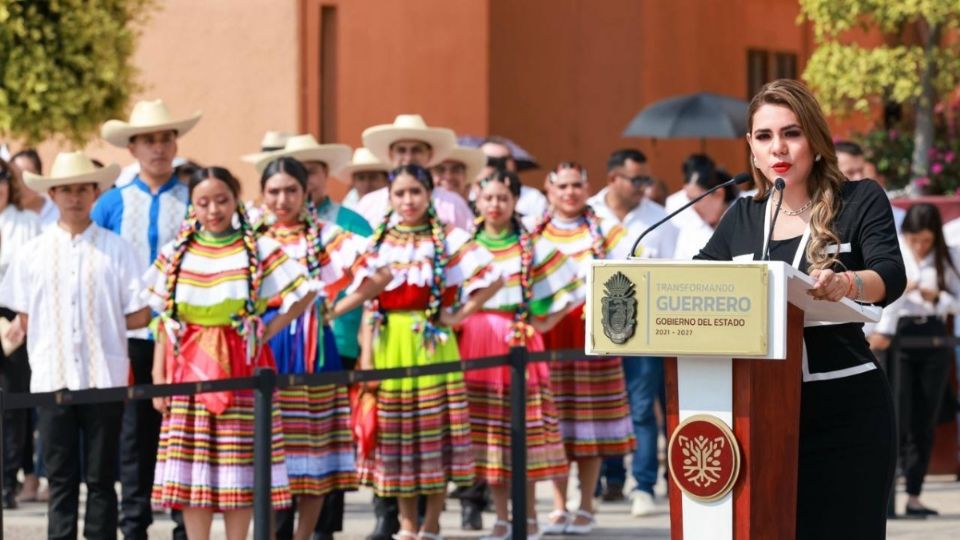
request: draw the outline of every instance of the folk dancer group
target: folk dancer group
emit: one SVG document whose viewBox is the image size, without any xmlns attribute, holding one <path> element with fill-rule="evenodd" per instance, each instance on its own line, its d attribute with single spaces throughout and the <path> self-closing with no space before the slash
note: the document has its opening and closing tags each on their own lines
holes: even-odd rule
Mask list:
<svg viewBox="0 0 960 540">
<path fill-rule="evenodd" d="M 514 345 L 537 349 L 582 346 L 585 262 L 624 250 L 623 228 L 597 217 L 586 204 L 586 172 L 566 164 L 551 173 L 547 183 L 564 195 L 542 216 L 519 213 L 524 187 L 515 173 L 493 167 L 475 187 L 475 215 L 459 194 L 438 185 L 430 168 L 463 158 L 475 175 L 484 164 L 481 152 L 458 147 L 452 130 L 427 126 L 416 114 L 364 131 L 364 147 L 351 156 L 348 146 L 318 144 L 310 136 L 290 137 L 283 146 L 247 157 L 260 175 L 261 205 L 244 204 L 238 179 L 224 167 L 199 167 L 182 179 L 172 167 L 178 141 L 201 117 L 174 118 L 161 101 L 137 103 L 128 121 L 110 120 L 101 129 L 106 142 L 127 148 L 140 164 L 136 177 L 118 185 L 119 166 L 99 167 L 82 152 L 60 153 L 47 175 L 23 173 L 24 186 L 47 196 L 59 210 L 58 220 L 20 240 L 0 283 L 0 303 L 16 314 L 12 328 L 26 332 L 34 392 L 245 377 L 261 366 L 289 373 L 413 366 L 505 353 Z M 366 484 L 389 506 L 392 497 L 400 516 L 391 535 L 400 539 L 440 539 L 439 519 L 449 482 L 468 488 L 480 481 L 490 485 L 497 517 L 490 539 L 509 538 L 509 377 L 505 367 L 383 381 L 376 386 L 376 429 L 372 446 L 355 455 L 347 389 L 335 385 L 287 388 L 278 392 L 272 423 L 272 504 L 290 528 L 294 509 L 300 516 L 292 538 L 311 539 L 326 497 Z M 171 508 L 189 538 L 209 538 L 214 513 L 223 513 L 228 538 L 245 538 L 251 521 L 253 494 L 253 402 L 250 390 L 153 399 L 153 403 L 66 405 L 41 408 L 40 428 L 50 489 L 49 538 L 76 537 L 80 470 L 88 490 L 84 535 L 111 539 L 119 526 L 127 538 L 145 538 L 153 508 Z M 634 444 L 620 362 L 611 361 L 528 366 L 527 473 L 530 482 L 550 480 L 556 484 L 557 512 L 541 527 L 530 503 L 529 538 L 548 532 L 588 533 L 593 525 L 592 495 L 602 457 L 629 453 Z M 378 216 L 374 231 L 361 216 L 325 197 L 325 176 L 336 172 L 368 177 L 367 193 L 355 198 L 361 214 Z M 566 514 L 568 462 L 579 463 L 581 510 Z M 123 486 L 119 508 L 114 482 Z"/>
</svg>

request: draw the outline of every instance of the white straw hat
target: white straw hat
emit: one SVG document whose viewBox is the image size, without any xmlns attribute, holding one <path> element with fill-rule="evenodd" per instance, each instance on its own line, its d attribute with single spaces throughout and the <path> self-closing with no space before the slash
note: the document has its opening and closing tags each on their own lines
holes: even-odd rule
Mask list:
<svg viewBox="0 0 960 540">
<path fill-rule="evenodd" d="M 451 129 L 428 126 L 419 114 L 402 114 L 397 116 L 393 124 L 385 124 L 368 127 L 362 134 L 363 144 L 379 159 L 385 163 L 390 164 L 389 148 L 393 143 L 406 140 L 421 141 L 430 145 L 432 150 L 432 160 L 425 166 L 432 166 L 442 162 L 457 145 L 455 133 Z"/>
<path fill-rule="evenodd" d="M 111 187 L 121 171 L 120 166 L 114 163 L 102 168 L 97 168 L 90 159 L 81 151 L 75 152 L 61 152 L 56 156 L 48 176 L 37 175 L 27 171 L 23 173 L 24 183 L 33 190 L 39 193 L 43 193 L 53 187 L 76 184 L 96 183 L 102 192 Z"/>
<path fill-rule="evenodd" d="M 366 171 L 372 171 L 388 173 L 391 169 L 389 165 L 381 161 L 368 149 L 363 146 L 354 150 L 352 161 L 334 173 L 335 175 L 345 181 L 349 181 L 354 173 Z"/>
<path fill-rule="evenodd" d="M 487 161 L 486 155 L 478 148 L 471 148 L 458 146 L 442 161 L 452 161 L 464 164 L 466 168 L 465 176 L 468 183 L 473 182 L 481 172 L 485 166 Z"/>
<path fill-rule="evenodd" d="M 175 119 L 162 99 L 150 101 L 140 101 L 135 104 L 128 122 L 112 119 L 105 122 L 101 128 L 101 137 L 109 143 L 118 147 L 126 147 L 132 137 L 141 134 L 172 130 L 177 132 L 179 138 L 192 129 L 202 117 L 202 113 L 198 111 L 188 118 L 184 119 Z"/>
<path fill-rule="evenodd" d="M 280 157 L 291 157 L 302 162 L 316 161 L 325 163 L 330 174 L 340 169 L 350 161 L 352 150 L 350 146 L 343 144 L 319 144 L 311 133 L 289 137 L 283 149 L 273 151 L 247 155 L 242 158 L 246 161 L 253 162 L 258 172 L 262 172 L 270 162 Z"/>
</svg>

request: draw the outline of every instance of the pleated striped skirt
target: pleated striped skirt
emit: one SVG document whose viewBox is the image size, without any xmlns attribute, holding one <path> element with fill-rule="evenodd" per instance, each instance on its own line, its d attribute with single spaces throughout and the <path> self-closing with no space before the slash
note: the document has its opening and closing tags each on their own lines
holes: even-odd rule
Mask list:
<svg viewBox="0 0 960 540">
<path fill-rule="evenodd" d="M 358 459 L 358 471 L 361 484 L 371 486 L 378 495 L 390 497 L 407 497 L 421 494 L 444 493 L 448 482 L 468 486 L 474 482 L 474 463 L 470 435 L 470 424 L 466 392 L 461 371 L 443 375 L 430 375 L 383 381 L 377 395 L 377 443 L 371 456 Z M 431 352 L 424 347 L 422 335 L 411 328 L 423 320 L 423 312 L 389 311 L 379 331 L 374 348 L 374 364 L 377 369 L 427 365 L 459 359 L 456 338 L 452 334 Z"/>
<path fill-rule="evenodd" d="M 470 409 L 471 429 L 477 476 L 494 485 L 508 484 L 511 473 L 510 370 L 506 366 L 465 372 Z M 545 363 L 528 364 L 526 412 L 527 477 L 531 482 L 566 477 L 569 472 L 549 380 L 549 369 Z M 508 354 L 513 314 L 498 312 L 479 312 L 466 319 L 460 332 L 459 342 L 462 359 L 478 358 Z M 542 337 L 537 333 L 527 340 L 527 348 L 532 352 L 544 350 Z"/>
<path fill-rule="evenodd" d="M 621 359 L 617 357 L 599 357 L 591 359 L 553 362 L 550 366 L 551 385 L 560 423 L 560 428 L 568 458 L 622 456 L 633 451 L 635 443 Z M 575 348 L 583 349 L 585 342 L 585 326 L 581 306 L 564 317 L 543 339 L 548 350 Z"/>
</svg>

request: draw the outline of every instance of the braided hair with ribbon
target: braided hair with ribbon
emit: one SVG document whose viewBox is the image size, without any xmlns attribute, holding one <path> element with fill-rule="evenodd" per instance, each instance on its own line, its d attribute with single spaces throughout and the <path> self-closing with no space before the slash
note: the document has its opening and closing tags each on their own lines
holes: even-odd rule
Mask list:
<svg viewBox="0 0 960 540">
<path fill-rule="evenodd" d="M 201 228 L 194 208 L 191 203 L 187 209 L 185 218 L 182 222 L 173 246 L 173 252 L 166 262 L 165 275 L 166 276 L 164 309 L 159 315 L 160 322 L 172 346 L 175 358 L 179 356 L 180 348 L 180 340 L 182 325 L 177 317 L 176 290 L 183 258 L 195 233 Z"/>
<path fill-rule="evenodd" d="M 320 218 L 313 202 L 309 199 L 301 210 L 298 219 L 304 227 L 304 234 L 307 246 L 306 253 L 306 267 L 311 278 L 318 279 L 320 274 L 325 248 L 322 242 L 322 234 L 323 222 Z M 278 174 L 282 173 L 294 178 L 306 194 L 309 172 L 302 162 L 292 157 L 284 156 L 269 162 L 261 174 L 261 191 L 266 192 L 268 180 Z"/>
<path fill-rule="evenodd" d="M 445 288 L 445 271 L 450 259 L 446 252 L 446 232 L 443 224 L 439 219 L 432 203 L 428 198 L 426 218 L 434 248 L 431 267 L 430 293 L 424 321 L 415 325 L 413 329 L 423 334 L 425 346 L 432 352 L 437 343 L 446 341 L 449 331 L 439 325 L 442 302 L 442 295 Z M 399 166 L 391 171 L 388 178 L 391 190 L 395 180 L 402 176 L 410 176 L 423 186 L 429 197 L 433 189 L 433 180 L 429 170 L 418 165 L 410 164 Z M 374 232 L 369 249 L 370 254 L 377 254 L 388 232 L 395 209 L 391 208 L 385 214 L 383 219 Z M 374 325 L 384 320 L 381 311 L 374 315 Z"/>
<path fill-rule="evenodd" d="M 534 330 L 530 323 L 530 306 L 532 299 L 532 275 L 534 263 L 534 248 L 533 241 L 534 235 L 525 228 L 514 210 L 510 218 L 513 229 L 519 238 L 518 246 L 520 253 L 520 271 L 519 275 L 521 294 L 521 302 L 516 309 L 510 335 L 507 339 L 511 346 L 526 344 L 527 339 L 533 336 Z M 497 171 L 479 181 L 482 196 L 482 190 L 492 182 L 500 182 L 508 188 L 516 203 L 520 196 L 522 183 L 515 173 L 507 171 Z M 483 230 L 484 220 L 483 216 L 478 216 L 476 222 L 475 237 Z"/>
<path fill-rule="evenodd" d="M 188 181 L 191 200 L 195 189 L 203 182 L 212 179 L 222 182 L 227 186 L 237 202 L 236 212 L 247 258 L 246 276 L 249 292 L 241 310 L 232 319 L 232 325 L 237 332 L 247 340 L 247 362 L 252 361 L 263 335 L 264 326 L 257 313 L 258 294 L 262 280 L 262 268 L 256 241 L 254 228 L 250 223 L 244 206 L 239 200 L 240 182 L 225 168 L 215 166 L 197 169 Z M 179 334 L 181 325 L 177 318 L 175 297 L 177 284 L 184 257 L 194 236 L 200 229 L 200 221 L 195 208 L 191 202 L 188 214 L 175 241 L 173 254 L 168 261 L 166 291 L 166 306 L 160 318 L 173 342 L 175 353 L 179 353 Z"/>
</svg>

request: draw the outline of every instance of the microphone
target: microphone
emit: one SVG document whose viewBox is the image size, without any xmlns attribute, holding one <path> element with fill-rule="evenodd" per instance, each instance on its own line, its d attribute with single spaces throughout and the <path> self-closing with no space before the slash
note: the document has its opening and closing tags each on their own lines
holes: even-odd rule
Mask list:
<svg viewBox="0 0 960 540">
<path fill-rule="evenodd" d="M 717 185 L 691 200 L 684 205 L 649 227 L 641 233 L 634 243 L 630 251 L 630 258 L 636 258 L 635 254 L 641 240 L 648 234 L 675 216 L 714 192 L 720 189 L 735 185 L 743 184 L 753 179 L 749 173 L 743 172 L 727 181 Z"/>
<path fill-rule="evenodd" d="M 783 189 L 786 187 L 783 178 L 777 177 L 774 183 L 774 190 L 780 194 L 776 206 L 773 218 L 771 220 L 771 224 L 766 241 L 766 247 L 761 261 L 769 261 L 770 253 L 770 244 L 771 244 L 776 222 L 780 212 L 783 200 Z"/>
</svg>

